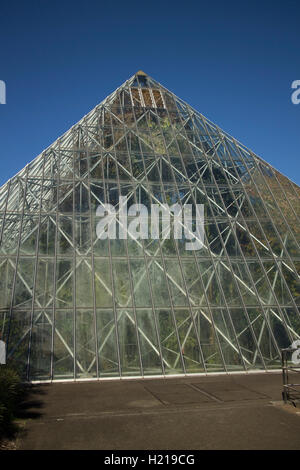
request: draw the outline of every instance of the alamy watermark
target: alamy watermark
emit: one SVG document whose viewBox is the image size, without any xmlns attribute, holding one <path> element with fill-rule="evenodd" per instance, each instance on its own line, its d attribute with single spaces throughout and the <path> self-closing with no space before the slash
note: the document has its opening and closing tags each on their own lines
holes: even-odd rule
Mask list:
<svg viewBox="0 0 300 470">
<path fill-rule="evenodd" d="M 134 204 L 127 208 L 127 197 L 119 196 L 118 210 L 111 204 L 105 204 L 99 205 L 96 212 L 96 216 L 101 218 L 97 225 L 96 229 L 97 237 L 102 240 L 109 239 L 126 239 L 130 238 L 135 240 L 142 239 L 170 239 L 173 226 L 173 238 L 178 240 L 185 239 L 185 249 L 188 251 L 198 250 L 202 248 L 204 243 L 204 204 L 185 204 L 181 206 L 177 203 L 170 206 L 167 204 L 152 204 L 149 212 L 147 207 L 143 204 Z"/>
<path fill-rule="evenodd" d="M 0 80 L 0 104 L 6 104 L 6 85 L 4 81 L 2 80 Z"/>
<path fill-rule="evenodd" d="M 296 90 L 292 93 L 291 97 L 291 100 L 293 104 L 298 105 L 300 102 L 300 80 L 294 80 L 292 83 L 291 88 Z"/>
</svg>

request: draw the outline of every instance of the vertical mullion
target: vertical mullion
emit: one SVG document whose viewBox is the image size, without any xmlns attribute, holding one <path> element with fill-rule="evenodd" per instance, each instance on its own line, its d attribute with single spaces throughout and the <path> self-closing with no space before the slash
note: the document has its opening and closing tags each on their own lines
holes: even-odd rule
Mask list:
<svg viewBox="0 0 300 470">
<path fill-rule="evenodd" d="M 43 154 L 42 159 L 43 157 L 42 176 L 40 182 L 40 190 L 39 207 L 38 224 L 37 237 L 35 255 L 35 261 L 33 281 L 32 294 L 31 317 L 30 322 L 31 326 L 30 328 L 29 345 L 28 349 L 27 370 L 27 380 L 29 380 L 30 372 L 30 359 L 31 353 L 33 322 L 35 307 L 35 300 L 36 294 L 35 296 L 36 287 L 37 275 L 39 259 L 39 242 L 40 236 L 41 220 L 42 202 L 44 183 L 44 165 L 45 157 Z"/>
<path fill-rule="evenodd" d="M 51 348 L 50 371 L 50 377 L 52 381 L 54 377 L 54 358 L 55 336 L 56 312 L 56 305 L 57 301 L 56 297 L 57 283 L 57 275 L 58 263 L 57 259 L 58 243 L 58 235 L 59 213 L 59 208 L 60 186 L 60 181 L 61 155 L 61 143 L 59 139 L 58 144 L 58 153 L 56 154 L 57 172 L 56 180 L 57 182 L 56 194 L 57 194 L 56 200 L 55 223 L 55 232 L 54 255 L 53 283 L 53 295 L 52 318 L 52 329 Z M 48 224 L 47 233 L 47 242 L 48 242 L 50 223 L 50 218 L 48 217 L 47 226 Z M 52 176 L 53 180 L 55 178 L 54 173 Z"/>
<path fill-rule="evenodd" d="M 7 190 L 6 199 L 3 216 L 3 220 L 0 235 L 0 245 L 1 247 L 3 237 L 5 221 L 6 221 L 7 211 L 8 203 L 10 195 L 11 186 L 12 182 L 12 180 L 9 180 L 8 185 L 6 186 L 8 186 Z"/>
<path fill-rule="evenodd" d="M 77 261 L 75 245 L 75 222 L 76 200 L 75 194 L 76 190 L 76 181 L 75 177 L 76 165 L 76 149 L 74 153 L 74 150 L 78 146 L 79 151 L 81 144 L 82 133 L 82 129 L 79 125 L 72 133 L 72 141 L 71 143 L 73 151 L 73 156 L 72 160 L 73 172 L 72 178 L 73 190 L 73 196 L 72 225 L 72 233 L 73 255 L 72 259 L 73 265 L 71 271 L 73 271 L 72 281 L 73 283 L 73 350 L 73 359 L 74 379 L 76 382 L 77 376 L 76 366 L 77 362 L 77 330 L 76 332 L 77 324 L 77 300 L 76 295 L 77 291 L 76 287 L 77 273 L 77 268 L 76 263 Z M 81 187 L 82 185 L 81 180 L 76 180 L 79 181 L 79 190 L 81 193 Z M 79 205 L 80 203 L 80 196 L 79 198 Z"/>
<path fill-rule="evenodd" d="M 120 356 L 120 346 L 118 328 L 118 319 L 116 307 L 115 289 L 115 285 L 113 273 L 112 259 L 110 241 L 109 237 L 107 238 L 108 246 L 109 264 L 110 268 L 110 272 L 112 291 L 113 299 L 113 309 L 115 325 L 115 331 L 116 343 L 118 363 L 119 375 L 120 379 L 122 376 L 122 372 Z M 104 203 L 108 204 L 107 197 L 107 193 L 106 191 L 107 183 L 105 175 L 103 156 L 101 162 L 103 182 Z M 102 117 L 104 123 L 104 113 L 108 113 L 105 107 L 102 111 Z"/>
<path fill-rule="evenodd" d="M 29 166 L 28 164 L 25 168 L 25 177 L 23 189 L 23 198 L 21 212 L 19 232 L 18 236 L 17 249 L 16 257 L 15 270 L 13 280 L 13 285 L 12 289 L 10 307 L 9 311 L 10 313 L 8 326 L 7 341 L 6 343 L 7 351 L 10 349 L 8 349 L 10 338 L 10 331 L 12 319 L 15 293 L 18 268 L 19 267 L 20 249 L 22 233 L 24 214 L 25 206 L 25 202 L 27 194 L 27 186 Z"/>
<path fill-rule="evenodd" d="M 6 222 L 7 210 L 10 193 L 12 182 L 12 180 L 8 180 L 10 181 L 7 184 L 7 189 L 5 197 L 5 203 L 4 207 L 2 225 L 0 233 L 0 249 L 3 242 L 3 237 L 4 229 Z M 4 318 L 2 329 L 0 331 L 2 337 L 4 330 L 6 334 L 6 331 L 4 329 L 5 324 L 7 315 L 6 311 Z M 8 260 L 7 258 L 6 267 L 6 282 L 5 284 L 7 288 L 8 286 Z M 5 305 L 7 302 L 7 292 L 6 290 L 6 294 L 5 298 L 6 300 Z M 10 314 L 9 317 L 10 319 Z"/>
<path fill-rule="evenodd" d="M 87 167 L 88 175 L 88 187 L 89 209 L 89 226 L 90 230 L 91 250 L 92 279 L 92 285 L 93 307 L 94 322 L 95 340 L 96 367 L 96 375 L 99 379 L 99 368 L 98 345 L 98 328 L 97 323 L 96 304 L 95 281 L 95 261 L 93 235 L 93 217 L 92 212 L 91 191 L 91 187 L 90 164 L 90 149 L 87 143 L 86 148 Z M 86 138 L 88 143 L 88 130 L 86 126 Z"/>
</svg>

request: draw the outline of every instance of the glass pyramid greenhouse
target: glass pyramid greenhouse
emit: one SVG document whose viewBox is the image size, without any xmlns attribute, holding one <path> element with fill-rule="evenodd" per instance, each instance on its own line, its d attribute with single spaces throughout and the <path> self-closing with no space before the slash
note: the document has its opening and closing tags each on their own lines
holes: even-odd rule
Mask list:
<svg viewBox="0 0 300 470">
<path fill-rule="evenodd" d="M 279 368 L 281 347 L 287 347 L 300 336 L 300 188 L 150 77 L 140 70 L 0 189 L 1 232 L 0 259 L 0 331 L 7 344 L 8 362 L 13 363 L 27 380 L 59 380 L 242 371 Z M 204 204 L 204 243 L 200 250 L 186 251 L 184 239 L 167 238 L 147 239 L 99 239 L 96 232 L 98 207 L 109 202 L 118 209 L 119 195 L 127 197 L 128 204 L 142 203 L 148 208 L 153 204 Z"/>
</svg>

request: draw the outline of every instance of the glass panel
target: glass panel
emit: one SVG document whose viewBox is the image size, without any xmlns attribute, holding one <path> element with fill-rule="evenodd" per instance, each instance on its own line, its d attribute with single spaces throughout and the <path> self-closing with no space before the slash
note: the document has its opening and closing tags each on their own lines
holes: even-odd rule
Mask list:
<svg viewBox="0 0 300 470">
<path fill-rule="evenodd" d="M 270 285 L 268 282 L 268 278 L 263 270 L 265 269 L 267 273 L 274 269 L 274 262 L 266 262 L 262 265 L 258 262 L 248 262 L 248 267 L 250 271 L 252 278 L 259 296 L 259 302 L 261 303 L 274 304 L 276 301 L 274 295 L 274 293 L 270 287 Z"/>
<path fill-rule="evenodd" d="M 73 275 L 74 277 L 73 271 L 74 269 L 72 260 L 66 260 L 62 259 L 57 261 L 56 278 L 56 306 L 62 308 L 69 308 L 73 306 Z"/>
<path fill-rule="evenodd" d="M 29 338 L 31 326 L 31 315 L 30 311 L 14 311 L 13 310 L 9 327 L 9 335 L 8 342 L 7 359 L 12 367 L 17 371 L 21 378 L 26 379 L 27 366 L 28 358 L 28 352 Z"/>
<path fill-rule="evenodd" d="M 75 212 L 83 214 L 83 215 L 89 211 L 89 189 L 86 182 L 78 182 L 80 183 L 75 183 L 74 198 L 75 206 Z"/>
<path fill-rule="evenodd" d="M 42 308 L 40 307 L 48 308 L 52 306 L 54 293 L 53 291 L 54 273 L 54 263 L 52 259 L 46 258 L 40 258 L 38 262 L 37 271 L 37 276 L 35 290 L 35 303 L 37 307 Z"/>
<path fill-rule="evenodd" d="M 278 350 L 275 345 L 274 340 L 274 336 L 271 334 L 270 329 L 271 324 L 270 321 L 270 311 L 266 309 L 264 313 L 259 309 L 250 309 L 249 313 L 251 320 L 254 319 L 252 324 L 262 355 L 267 369 L 279 367 L 279 359 Z M 257 361 L 257 355 L 254 355 Z"/>
<path fill-rule="evenodd" d="M 74 376 L 74 315 L 72 310 L 67 311 L 57 310 L 55 318 L 54 354 L 53 360 L 54 362 L 54 377 L 58 379 L 73 378 Z"/>
<path fill-rule="evenodd" d="M 170 310 L 165 309 L 163 310 L 157 310 L 156 313 L 158 321 L 158 325 L 160 341 L 162 350 L 162 354 L 165 371 L 166 374 L 178 374 L 183 373 L 183 369 L 180 352 L 180 346 L 179 346 L 172 314 Z"/>
<path fill-rule="evenodd" d="M 213 315 L 213 319 L 218 337 L 219 342 L 222 350 L 222 354 L 224 358 L 227 370 L 241 370 L 244 366 L 244 362 L 249 363 L 240 350 L 237 341 L 233 324 L 232 324 L 229 312 L 225 309 L 215 309 L 212 311 Z"/>
<path fill-rule="evenodd" d="M 296 305 L 300 306 L 300 283 L 299 279 L 294 272 L 291 271 L 287 266 L 282 263 L 281 266 L 281 275 L 287 285 L 291 295 L 290 296 L 283 282 L 278 281 L 278 282 L 275 288 L 277 293 L 278 290 L 278 296 L 280 300 L 281 298 L 282 303 L 289 303 L 292 295 L 293 300 L 296 304 Z"/>
<path fill-rule="evenodd" d="M 90 217 L 75 217 L 75 246 L 76 252 L 80 255 L 87 255 L 91 250 L 92 243 L 91 242 L 91 234 Z"/>
<path fill-rule="evenodd" d="M 142 363 L 144 375 L 158 375 L 162 374 L 161 358 L 158 344 L 158 340 L 155 325 L 155 320 L 153 312 L 151 309 L 137 309 L 137 319 L 141 352 Z"/>
<path fill-rule="evenodd" d="M 144 307 L 151 306 L 151 297 L 149 285 L 148 280 L 147 272 L 144 260 L 130 260 L 131 271 L 133 283 L 135 302 L 136 307 Z"/>
<path fill-rule="evenodd" d="M 50 380 L 51 349 L 52 333 L 52 311 L 34 311 L 30 355 L 30 380 Z"/>
<path fill-rule="evenodd" d="M 245 365 L 247 369 L 260 368 L 264 368 L 259 347 L 258 342 L 255 336 L 250 317 L 249 311 L 246 312 L 242 309 L 230 309 L 230 315 L 235 329 L 238 342 L 245 361 Z"/>
<path fill-rule="evenodd" d="M 204 357 L 206 370 L 209 372 L 220 372 L 224 371 L 223 360 L 220 351 L 218 340 L 212 319 L 211 314 L 208 309 L 200 309 L 194 310 L 193 314 L 194 314 L 196 324 L 198 329 L 202 353 Z"/>
<path fill-rule="evenodd" d="M 186 284 L 187 286 L 189 299 L 190 303 L 194 306 L 199 305 L 205 305 L 207 304 L 206 300 L 200 272 L 196 263 L 194 260 L 182 260 L 182 266 Z"/>
<path fill-rule="evenodd" d="M 76 376 L 82 378 L 91 378 L 96 376 L 96 355 L 95 332 L 95 318 L 92 311 L 82 310 L 76 310 Z"/>
<path fill-rule="evenodd" d="M 199 325 L 195 320 L 197 315 L 194 314 L 194 320 L 188 310 L 182 310 L 176 309 L 175 314 L 178 332 L 181 345 L 182 352 L 185 364 L 185 368 L 188 373 L 200 373 L 205 371 L 203 364 L 202 351 L 199 346 L 199 342 L 197 338 L 195 327 L 197 327 L 198 333 L 199 335 Z"/>
<path fill-rule="evenodd" d="M 148 263 L 152 287 L 153 298 L 155 306 L 170 306 L 171 304 L 168 292 L 168 289 L 164 272 L 162 265 L 160 260 L 153 258 Z"/>
<path fill-rule="evenodd" d="M 29 308 L 30 310 L 32 304 L 33 286 L 34 270 L 35 260 L 30 258 L 20 258 L 17 268 L 17 272 L 15 288 L 14 301 L 14 306 L 20 308 Z"/>
<path fill-rule="evenodd" d="M 118 332 L 120 351 L 120 358 L 122 375 L 124 376 L 141 375 L 139 354 L 137 342 L 137 337 L 136 326 L 134 318 L 133 311 L 129 309 L 123 310 L 118 310 Z"/>
<path fill-rule="evenodd" d="M 118 306 L 123 307 L 128 306 L 132 306 L 132 298 L 131 294 L 129 277 L 127 260 L 119 260 L 113 259 L 112 261 L 114 281 L 115 297 L 115 301 Z"/>
<path fill-rule="evenodd" d="M 76 307 L 92 307 L 94 303 L 93 300 L 92 274 L 92 264 L 91 259 L 87 258 L 77 258 L 76 261 Z"/>
<path fill-rule="evenodd" d="M 73 221 L 72 217 L 65 217 L 59 217 L 58 236 L 58 242 L 57 251 L 59 255 L 68 256 L 72 256 L 74 251 L 73 236 Z"/>
<path fill-rule="evenodd" d="M 60 184 L 58 197 L 59 201 L 58 210 L 63 213 L 72 213 L 73 211 L 73 184 L 72 184 L 64 182 Z"/>
<path fill-rule="evenodd" d="M 0 249 L 1 254 L 15 254 L 17 253 L 19 238 L 21 223 L 21 215 L 11 215 L 7 214 L 5 219 Z"/>
<path fill-rule="evenodd" d="M 171 292 L 173 305 L 178 306 L 183 306 L 188 305 L 188 301 L 186 293 L 184 286 L 181 272 L 179 264 L 177 260 L 166 259 L 165 261 L 166 267 L 166 271 L 168 279 Z"/>
<path fill-rule="evenodd" d="M 37 238 L 39 219 L 38 217 L 26 216 L 25 214 L 23 218 L 22 229 L 22 233 L 20 243 L 20 254 L 29 255 L 34 255 L 36 251 Z"/>
<path fill-rule="evenodd" d="M 55 252 L 55 247 L 56 225 L 56 221 L 50 217 L 43 217 L 40 224 L 39 243 L 39 254 L 53 256 Z"/>
<path fill-rule="evenodd" d="M 110 268 L 110 264 L 108 259 L 102 258 L 95 258 L 94 262 L 95 276 L 95 287 L 96 307 L 109 307 L 113 305 L 113 298 L 111 282 Z"/>
<path fill-rule="evenodd" d="M 252 284 L 252 280 L 249 274 L 249 267 L 245 263 L 241 261 L 237 262 L 232 260 L 232 268 L 235 276 L 236 282 L 240 291 L 243 302 L 246 306 L 251 305 L 249 306 L 259 305 L 259 300 L 256 294 L 255 288 Z"/>
<path fill-rule="evenodd" d="M 119 375 L 118 355 L 117 348 L 116 335 L 115 322 L 113 310 L 97 310 L 96 314 L 97 324 L 98 352 L 100 376 L 103 377 L 107 377 Z"/>
<path fill-rule="evenodd" d="M 13 258 L 9 258 L 7 259 L 0 259 L 0 308 L 9 308 L 11 303 L 11 298 L 13 286 L 14 273 L 16 265 L 16 260 Z"/>
</svg>

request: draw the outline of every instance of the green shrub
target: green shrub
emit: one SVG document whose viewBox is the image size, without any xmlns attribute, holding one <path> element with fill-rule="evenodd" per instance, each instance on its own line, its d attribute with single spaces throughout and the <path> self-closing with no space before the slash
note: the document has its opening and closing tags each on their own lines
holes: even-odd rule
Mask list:
<svg viewBox="0 0 300 470">
<path fill-rule="evenodd" d="M 6 432 L 11 426 L 21 393 L 21 383 L 19 377 L 15 371 L 6 366 L 0 366 L 0 436 Z"/>
</svg>

